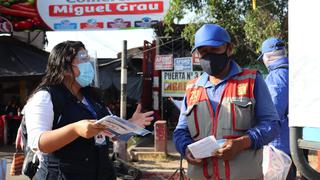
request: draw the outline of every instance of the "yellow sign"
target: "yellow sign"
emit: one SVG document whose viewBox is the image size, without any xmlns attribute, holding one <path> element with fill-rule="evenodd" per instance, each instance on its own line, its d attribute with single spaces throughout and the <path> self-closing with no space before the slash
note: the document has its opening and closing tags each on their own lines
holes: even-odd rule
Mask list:
<svg viewBox="0 0 320 180">
<path fill-rule="evenodd" d="M 247 84 L 239 84 L 237 87 L 238 96 L 241 96 L 246 95 L 247 89 Z"/>
<path fill-rule="evenodd" d="M 162 71 L 162 96 L 165 97 L 183 97 L 185 93 L 186 87 L 188 81 L 197 77 L 201 75 L 201 72 L 199 71 L 191 71 L 187 72 L 183 71 Z"/>
</svg>

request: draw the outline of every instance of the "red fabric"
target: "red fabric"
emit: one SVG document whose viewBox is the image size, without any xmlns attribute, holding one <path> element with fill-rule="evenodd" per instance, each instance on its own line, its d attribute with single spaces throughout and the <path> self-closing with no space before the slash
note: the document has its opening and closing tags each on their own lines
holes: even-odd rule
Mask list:
<svg viewBox="0 0 320 180">
<path fill-rule="evenodd" d="M 230 180 L 230 170 L 229 161 L 224 161 L 225 167 L 225 172 L 226 180 Z"/>
<path fill-rule="evenodd" d="M 210 179 L 210 177 L 208 171 L 208 167 L 207 158 L 203 160 L 203 174 L 206 179 Z"/>
<path fill-rule="evenodd" d="M 219 169 L 218 159 L 216 158 L 212 158 L 213 164 L 213 169 L 214 175 L 213 179 L 216 180 L 220 180 Z"/>
<path fill-rule="evenodd" d="M 246 78 L 242 80 L 232 79 L 229 80 L 226 85 L 224 95 L 222 96 L 227 97 L 243 97 L 254 98 L 254 87 L 255 79 L 250 78 Z M 252 70 L 244 69 L 242 73 L 237 76 L 239 77 L 249 75 L 251 75 L 249 74 L 255 75 L 257 71 L 256 70 Z M 245 86 L 244 92 L 247 92 L 244 94 L 239 94 L 238 95 L 239 91 L 237 91 L 238 85 L 242 85 L 240 84 L 248 84 L 248 86 Z"/>
<path fill-rule="evenodd" d="M 3 144 L 4 142 L 4 127 L 5 123 L 3 122 L 5 122 L 4 117 L 5 119 L 5 115 L 1 115 L 0 118 L 0 144 Z"/>
<path fill-rule="evenodd" d="M 24 158 L 24 154 L 21 152 L 18 152 L 14 153 L 12 162 L 10 171 L 10 175 L 13 176 L 21 175 L 22 173 L 22 169 Z"/>
<path fill-rule="evenodd" d="M 22 116 L 16 115 L 2 115 L 2 119 L 7 119 L 20 120 L 22 119 Z"/>
</svg>

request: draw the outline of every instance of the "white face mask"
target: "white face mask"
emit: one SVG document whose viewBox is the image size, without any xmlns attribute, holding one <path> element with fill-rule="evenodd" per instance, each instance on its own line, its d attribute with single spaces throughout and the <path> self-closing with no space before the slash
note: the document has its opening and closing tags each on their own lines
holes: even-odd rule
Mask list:
<svg viewBox="0 0 320 180">
<path fill-rule="evenodd" d="M 264 64 L 268 67 L 269 64 L 276 60 L 286 57 L 286 53 L 287 54 L 285 49 L 281 49 L 283 50 L 278 50 L 266 53 L 263 54 L 263 60 Z"/>
</svg>

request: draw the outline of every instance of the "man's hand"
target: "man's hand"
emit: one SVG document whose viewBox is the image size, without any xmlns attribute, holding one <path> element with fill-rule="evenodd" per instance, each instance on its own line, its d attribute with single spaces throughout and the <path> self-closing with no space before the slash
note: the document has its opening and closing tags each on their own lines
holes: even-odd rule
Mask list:
<svg viewBox="0 0 320 180">
<path fill-rule="evenodd" d="M 189 163 L 193 165 L 198 165 L 198 166 L 202 165 L 202 159 L 198 159 L 194 158 L 191 152 L 188 148 L 186 148 L 185 153 L 185 158 L 187 161 Z"/>
<path fill-rule="evenodd" d="M 215 157 L 220 158 L 224 160 L 231 160 L 235 158 L 239 152 L 240 152 L 245 149 L 248 149 L 251 145 L 251 141 L 249 137 L 247 136 L 242 136 L 242 137 L 235 139 L 227 139 L 225 143 L 224 143 L 222 147 L 212 154 L 214 158 Z"/>
<path fill-rule="evenodd" d="M 144 128 L 146 126 L 150 125 L 151 123 L 154 119 L 152 115 L 154 114 L 154 111 L 150 111 L 143 113 L 141 111 L 142 107 L 143 106 L 139 103 L 133 115 L 129 121 L 136 124 L 137 125 Z"/>
</svg>

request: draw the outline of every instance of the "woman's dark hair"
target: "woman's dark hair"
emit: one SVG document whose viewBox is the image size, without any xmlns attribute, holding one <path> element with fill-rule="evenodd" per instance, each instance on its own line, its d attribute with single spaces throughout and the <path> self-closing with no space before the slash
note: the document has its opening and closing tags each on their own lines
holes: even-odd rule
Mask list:
<svg viewBox="0 0 320 180">
<path fill-rule="evenodd" d="M 73 72 L 71 66 L 72 60 L 73 60 L 78 52 L 81 48 L 85 49 L 85 48 L 84 44 L 80 41 L 65 41 L 56 45 L 52 50 L 49 56 L 47 65 L 44 77 L 43 77 L 41 82 L 34 91 L 35 92 L 36 92 L 43 87 L 51 85 L 57 85 L 62 83 L 64 78 L 65 71 L 69 71 Z"/>
</svg>

